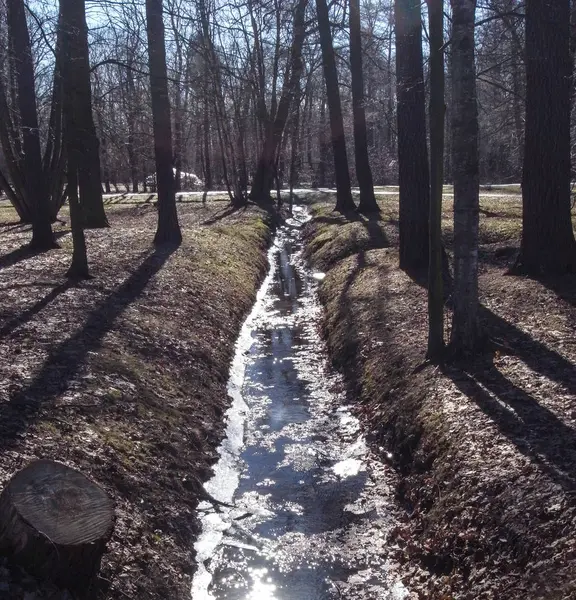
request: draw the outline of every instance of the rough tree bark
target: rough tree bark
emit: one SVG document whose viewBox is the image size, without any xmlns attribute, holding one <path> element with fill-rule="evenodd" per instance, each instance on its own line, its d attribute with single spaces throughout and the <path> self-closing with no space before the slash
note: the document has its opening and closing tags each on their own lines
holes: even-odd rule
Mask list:
<svg viewBox="0 0 576 600">
<path fill-rule="evenodd" d="M 398 151 L 400 197 L 399 220 L 400 252 L 400 268 L 410 271 L 428 268 L 429 227 L 428 222 L 430 195 L 428 155 L 426 137 L 425 91 L 424 87 L 420 0 L 395 0 L 396 48 Z"/>
<path fill-rule="evenodd" d="M 85 0 L 77 0 L 73 2 L 61 2 L 61 16 L 63 29 L 74 32 L 70 39 L 72 59 L 75 63 L 74 68 L 76 75 L 76 115 L 78 131 L 82 138 L 82 143 L 79 149 L 81 153 L 78 159 L 78 177 L 80 193 L 80 198 L 85 227 L 92 228 L 108 227 L 108 221 L 105 214 L 102 194 L 99 143 L 96 133 L 92 110 L 92 92 L 91 87 Z"/>
<path fill-rule="evenodd" d="M 326 0 L 316 0 L 318 22 L 326 87 L 333 154 L 337 195 L 335 210 L 342 212 L 352 211 L 356 208 L 352 198 L 344 129 L 336 64 L 331 31 L 328 8 Z"/>
<path fill-rule="evenodd" d="M 430 46 L 430 105 L 429 110 L 430 132 L 430 170 L 431 190 L 429 220 L 429 258 L 428 281 L 428 313 L 429 319 L 427 357 L 432 360 L 437 360 L 442 356 L 444 349 L 443 322 L 444 316 L 443 282 L 442 277 L 442 233 L 441 228 L 443 181 L 445 105 L 445 85 L 443 48 L 444 38 L 443 0 L 427 0 L 428 6 Z"/>
<path fill-rule="evenodd" d="M 522 237 L 520 253 L 514 271 L 536 275 L 551 273 L 572 272 L 576 271 L 576 248 L 571 219 L 570 192 L 570 92 L 572 72 L 570 49 L 570 0 L 526 0 L 526 106 L 525 139 L 522 186 L 523 200 Z"/>
<path fill-rule="evenodd" d="M 173 171 L 172 138 L 170 110 L 169 102 L 162 0 L 146 0 L 147 31 L 152 107 L 158 202 L 158 226 L 154 240 L 155 245 L 168 244 L 179 244 L 182 239 L 177 212 Z"/>
<path fill-rule="evenodd" d="M 350 54 L 352 98 L 356 174 L 360 191 L 360 198 L 358 210 L 363 213 L 378 212 L 379 208 L 375 198 L 372 173 L 370 166 L 368 150 L 366 120 L 364 105 L 364 80 L 363 75 L 360 6 L 359 0 L 349 0 Z"/>
<path fill-rule="evenodd" d="M 138 178 L 139 170 L 138 157 L 136 149 L 136 130 L 137 112 L 136 107 L 137 97 L 136 88 L 134 80 L 133 67 L 134 59 L 132 50 L 130 48 L 126 70 L 126 91 L 124 95 L 124 108 L 126 113 L 128 134 L 127 139 L 127 150 L 133 194 L 139 192 Z"/>
<path fill-rule="evenodd" d="M 46 250 L 57 247 L 52 233 L 48 188 L 44 179 L 37 112 L 33 61 L 29 34 L 26 19 L 24 0 L 8 0 L 7 4 L 10 35 L 17 77 L 18 99 L 23 141 L 24 167 L 24 192 L 28 202 L 32 208 L 32 239 L 29 246 L 35 250 Z"/>
<path fill-rule="evenodd" d="M 319 135 L 318 139 L 319 151 L 319 158 L 317 167 L 315 187 L 324 188 L 327 184 L 326 168 L 329 158 L 329 145 L 326 134 L 327 127 L 326 116 L 326 102 L 324 92 L 324 90 L 320 97 L 319 126 Z"/>
<path fill-rule="evenodd" d="M 84 119 L 82 102 L 83 98 L 82 65 L 81 61 L 77 60 L 79 48 L 81 44 L 77 38 L 80 34 L 79 29 L 71 26 L 71 22 L 67 20 L 67 15 L 75 9 L 69 5 L 74 4 L 77 0 L 60 0 L 62 36 L 62 67 L 64 110 L 64 125 L 63 138 L 66 149 L 67 165 L 67 190 L 70 212 L 73 246 L 73 254 L 71 264 L 67 273 L 68 277 L 74 279 L 83 279 L 90 278 L 84 229 L 86 221 L 84 215 L 84 206 L 80 203 L 78 195 L 80 162 L 85 159 L 84 150 L 85 133 L 83 129 Z"/>
<path fill-rule="evenodd" d="M 52 96 L 47 139 L 43 157 L 43 165 L 44 179 L 49 189 L 51 222 L 55 221 L 64 201 L 66 153 L 63 140 L 63 104 L 64 100 L 63 93 L 62 66 L 62 29 L 59 15 L 55 53 L 55 62 L 53 76 Z"/>
<path fill-rule="evenodd" d="M 456 356 L 473 354 L 477 345 L 479 334 L 478 312 L 479 308 L 478 291 L 478 246 L 479 198 L 478 121 L 475 62 L 474 31 L 476 0 L 451 0 L 453 16 L 452 23 L 452 114 L 454 197 L 454 308 L 450 346 Z"/>
<path fill-rule="evenodd" d="M 212 179 L 212 169 L 210 145 L 210 107 L 207 92 L 204 96 L 203 107 L 203 122 L 202 131 L 203 137 L 204 177 L 205 189 L 206 191 L 211 190 L 213 186 Z M 204 81 L 207 89 L 209 84 L 208 77 Z"/>
</svg>

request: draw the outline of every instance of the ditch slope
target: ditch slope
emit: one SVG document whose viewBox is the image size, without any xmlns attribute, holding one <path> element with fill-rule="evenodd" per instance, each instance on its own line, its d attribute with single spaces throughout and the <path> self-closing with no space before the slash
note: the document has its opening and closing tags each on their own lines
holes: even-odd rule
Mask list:
<svg viewBox="0 0 576 600">
<path fill-rule="evenodd" d="M 201 482 L 209 476 L 223 430 L 223 416 L 229 401 L 226 390 L 228 371 L 240 327 L 267 267 L 266 250 L 272 233 L 269 215 L 254 208 L 232 214 L 223 205 L 179 203 L 184 242 L 177 250 L 154 251 L 152 245 L 157 213 L 151 204 L 109 207 L 110 229 L 86 232 L 93 279 L 73 285 L 63 277 L 71 256 L 71 240 L 66 224 L 56 229 L 62 249 L 31 257 L 20 249 L 30 238 L 29 227 L 16 224 L 14 213 L 3 207 L 0 254 L 0 485 L 34 458 L 56 459 L 82 471 L 107 490 L 116 502 L 116 527 L 104 561 L 97 593 L 98 598 L 165 599 L 189 599 L 194 560 L 193 547 L 198 531 L 196 507 L 202 493 Z M 0 558 L 0 598 L 68 598 L 65 593 L 38 584 Z"/>
<path fill-rule="evenodd" d="M 518 245 L 520 226 L 520 201 L 507 199 L 481 200 L 481 273 L 482 327 L 493 343 L 474 362 L 442 368 L 423 365 L 426 345 L 426 290 L 417 276 L 414 280 L 397 268 L 397 198 L 381 200 L 382 216 L 369 219 L 356 215 L 340 216 L 327 203 L 317 204 L 307 232 L 307 256 L 316 270 L 327 272 L 318 294 L 325 308 L 324 331 L 333 362 L 342 370 L 355 400 L 355 408 L 383 461 L 392 461 L 401 475 L 397 493 L 407 512 L 391 541 L 412 590 L 417 590 L 421 598 L 494 598 L 567 599 L 576 597 L 576 402 L 576 347 L 574 340 L 576 285 L 573 277 L 540 281 L 506 276 L 506 269 Z M 447 203 L 444 215 L 444 241 L 450 254 L 452 207 Z"/>
</svg>

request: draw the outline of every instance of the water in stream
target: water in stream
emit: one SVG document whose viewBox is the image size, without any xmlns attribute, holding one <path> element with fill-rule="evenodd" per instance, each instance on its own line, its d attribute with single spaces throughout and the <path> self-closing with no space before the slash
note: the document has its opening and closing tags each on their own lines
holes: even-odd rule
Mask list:
<svg viewBox="0 0 576 600">
<path fill-rule="evenodd" d="M 310 273 L 301 257 L 300 228 L 307 218 L 305 208 L 295 207 L 295 217 L 279 230 L 269 256 L 271 268 L 239 338 L 229 383 L 232 406 L 228 413 L 227 435 L 222 445 L 214 476 L 204 487 L 218 499 L 235 506 L 217 511 L 208 503 L 200 504 L 202 533 L 196 544 L 198 568 L 192 587 L 192 600 L 327 600 L 335 598 L 352 598 L 393 600 L 407 597 L 407 592 L 391 573 L 386 556 L 386 534 L 394 520 L 386 506 L 393 494 L 382 497 L 382 467 L 370 466 L 369 454 L 355 418 L 346 410 L 340 377 L 328 367 L 325 347 L 317 331 L 321 313 L 315 290 L 322 275 Z"/>
</svg>

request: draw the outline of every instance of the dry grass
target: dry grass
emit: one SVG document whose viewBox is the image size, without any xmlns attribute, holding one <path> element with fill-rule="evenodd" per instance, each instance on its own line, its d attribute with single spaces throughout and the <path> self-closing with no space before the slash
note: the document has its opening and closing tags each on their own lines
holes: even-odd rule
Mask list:
<svg viewBox="0 0 576 600">
<path fill-rule="evenodd" d="M 83 471 L 104 487 L 116 500 L 117 524 L 104 565 L 99 598 L 188 599 L 197 524 L 195 512 L 199 482 L 207 477 L 222 430 L 223 413 L 227 405 L 226 382 L 236 336 L 266 267 L 265 249 L 271 236 L 268 215 L 255 209 L 228 214 L 223 203 L 206 204 L 181 204 L 179 210 L 185 239 L 176 251 L 154 251 L 151 246 L 157 212 L 150 206 L 117 206 L 110 210 L 111 229 L 86 232 L 93 280 L 72 285 L 63 277 L 70 259 L 71 241 L 67 226 L 57 226 L 61 249 L 35 256 L 17 254 L 30 236 L 29 227 L 4 227 L 0 252 L 0 358 L 0 398 L 1 482 L 36 456 L 57 459 Z M 14 572 L 1 571 L 10 586 L 10 598 L 23 598 L 24 591 Z M 9 222 L 15 217 L 3 206 L 1 218 Z"/>
</svg>

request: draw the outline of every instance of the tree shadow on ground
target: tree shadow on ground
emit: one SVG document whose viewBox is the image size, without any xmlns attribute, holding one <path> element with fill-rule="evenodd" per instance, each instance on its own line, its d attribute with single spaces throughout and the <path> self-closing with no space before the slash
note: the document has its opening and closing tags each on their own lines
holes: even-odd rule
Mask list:
<svg viewBox="0 0 576 600">
<path fill-rule="evenodd" d="M 323 255 L 318 261 L 319 266 L 326 270 L 337 262 L 355 254 L 372 250 L 386 248 L 391 245 L 384 227 L 386 223 L 377 212 L 367 217 L 353 211 L 345 214 L 333 213 L 335 214 L 315 217 L 312 223 L 342 226 L 360 224 L 367 235 L 360 235 L 361 229 L 352 226 L 339 231 L 331 236 L 323 236 L 316 241 L 312 241 L 312 247 L 317 248 L 312 253 L 324 246 Z"/>
<path fill-rule="evenodd" d="M 503 244 L 498 243 L 494 244 L 483 244 L 479 246 L 478 258 L 481 265 L 489 265 L 497 268 L 508 269 L 509 265 L 513 262 L 519 251 L 519 246 L 512 244 Z"/>
<path fill-rule="evenodd" d="M 468 398 L 473 400 L 486 415 L 491 418 L 500 431 L 520 452 L 534 463 L 552 480 L 568 492 L 574 492 L 576 488 L 576 430 L 566 424 L 551 411 L 542 405 L 533 397 L 523 389 L 515 385 L 500 372 L 491 361 L 484 360 L 466 368 L 446 367 L 442 370 Z"/>
<path fill-rule="evenodd" d="M 480 316 L 483 331 L 489 341 L 494 340 L 496 344 L 488 343 L 488 352 L 472 361 L 457 362 L 443 367 L 443 371 L 467 397 L 471 398 L 494 422 L 499 429 L 521 452 L 535 463 L 554 481 L 567 490 L 576 490 L 576 430 L 566 424 L 550 410 L 541 404 L 525 390 L 517 386 L 500 372 L 493 362 L 493 355 L 496 349 L 516 357 L 536 373 L 562 386 L 571 394 L 576 394 L 576 366 L 567 359 L 484 306 L 480 306 Z M 425 280 L 421 277 L 413 280 L 425 288 Z"/>
<path fill-rule="evenodd" d="M 136 270 L 124 283 L 96 308 L 90 314 L 81 329 L 52 349 L 40 370 L 26 387 L 11 394 L 8 400 L 0 405 L 0 449 L 6 449 L 13 445 L 30 424 L 37 419 L 40 411 L 56 399 L 61 393 L 65 392 L 71 382 L 81 370 L 89 353 L 99 349 L 106 334 L 112 327 L 115 321 L 143 292 L 148 283 L 161 269 L 169 258 L 176 250 L 178 246 L 165 246 L 150 253 Z"/>
<path fill-rule="evenodd" d="M 347 239 L 347 246 L 353 252 L 339 258 L 339 260 L 353 257 L 354 263 L 346 277 L 338 296 L 335 317 L 337 326 L 342 328 L 341 335 L 343 343 L 346 349 L 346 355 L 342 357 L 340 366 L 345 369 L 353 369 L 352 365 L 354 361 L 358 359 L 360 338 L 359 327 L 353 307 L 352 291 L 363 270 L 379 266 L 374 262 L 368 261 L 366 253 L 371 250 L 385 248 L 389 246 L 388 240 L 381 226 L 382 224 L 378 214 L 374 220 L 367 219 L 356 213 L 351 213 L 350 218 L 355 222 L 361 222 L 367 230 L 369 238 L 367 247 L 363 247 L 355 241 L 356 233 L 352 231 L 352 239 Z M 343 224 L 342 217 L 337 222 Z"/>
<path fill-rule="evenodd" d="M 479 314 L 483 333 L 489 338 L 503 344 L 506 353 L 516 356 L 532 370 L 565 387 L 569 393 L 576 395 L 576 366 L 562 355 L 548 347 L 481 304 Z M 425 288 L 427 284 L 427 279 L 424 273 L 414 274 L 408 273 L 417 284 Z"/>
<path fill-rule="evenodd" d="M 553 275 L 544 277 L 544 276 L 535 278 L 536 281 L 557 295 L 562 300 L 566 302 L 572 306 L 576 307 L 576 274 L 565 274 L 563 275 Z"/>
<path fill-rule="evenodd" d="M 487 335 L 494 339 L 503 341 L 506 346 L 506 352 L 515 355 L 532 370 L 565 387 L 570 394 L 576 394 L 576 365 L 557 352 L 548 347 L 503 318 L 482 306 L 480 312 L 480 317 Z"/>
<path fill-rule="evenodd" d="M 19 314 L 8 321 L 0 329 L 0 338 L 8 336 L 16 329 L 30 320 L 43 309 L 60 295 L 72 287 L 73 283 L 69 280 L 66 281 L 58 285 L 54 286 L 52 290 L 44 297 L 37 302 L 32 306 L 26 309 Z"/>
<path fill-rule="evenodd" d="M 20 221 L 12 221 L 10 222 L 6 222 L 0 223 L 0 228 L 3 229 L 2 233 L 8 233 L 15 230 L 19 230 L 23 232 L 27 230 L 31 230 L 31 224 Z"/>
<path fill-rule="evenodd" d="M 212 225 L 218 222 L 235 213 L 240 214 L 246 210 L 246 207 L 238 207 L 233 204 L 230 204 L 222 210 L 216 213 L 211 217 L 203 222 L 202 221 L 202 225 L 207 226 Z"/>
<path fill-rule="evenodd" d="M 22 261 L 50 251 L 51 250 L 39 250 L 32 248 L 27 244 L 4 255 L 0 256 L 0 270 L 8 268 Z M 54 233 L 54 240 L 57 240 L 69 233 L 69 231 L 59 231 Z"/>
</svg>

